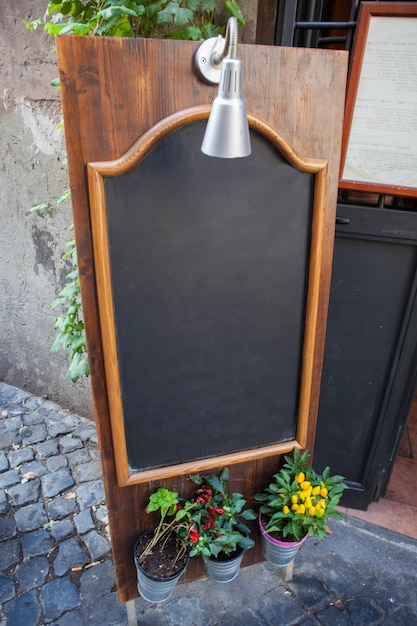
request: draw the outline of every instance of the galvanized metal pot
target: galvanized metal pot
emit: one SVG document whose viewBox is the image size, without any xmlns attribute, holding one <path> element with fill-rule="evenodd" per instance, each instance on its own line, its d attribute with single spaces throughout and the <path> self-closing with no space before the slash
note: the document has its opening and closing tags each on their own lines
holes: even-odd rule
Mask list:
<svg viewBox="0 0 417 626">
<path fill-rule="evenodd" d="M 142 536 L 147 534 L 152 535 L 154 531 L 150 530 L 145 532 L 136 542 L 134 552 L 134 559 L 137 572 L 138 590 L 142 598 L 151 603 L 158 603 L 163 602 L 170 598 L 179 579 L 185 571 L 188 563 L 188 558 L 184 567 L 177 573 L 168 577 L 161 578 L 153 576 L 147 573 L 138 562 L 136 556 L 136 546 Z"/>
<path fill-rule="evenodd" d="M 266 560 L 275 566 L 280 567 L 284 567 L 290 564 L 295 558 L 300 548 L 307 537 L 307 535 L 299 542 L 281 541 L 274 538 L 266 532 L 262 524 L 261 515 L 259 515 L 259 525 L 261 532 L 263 553 Z"/>
<path fill-rule="evenodd" d="M 223 560 L 212 558 L 207 559 L 205 562 L 207 572 L 210 578 L 220 583 L 228 583 L 235 579 L 238 575 L 245 550 L 242 550 L 238 555 L 231 559 Z"/>
</svg>

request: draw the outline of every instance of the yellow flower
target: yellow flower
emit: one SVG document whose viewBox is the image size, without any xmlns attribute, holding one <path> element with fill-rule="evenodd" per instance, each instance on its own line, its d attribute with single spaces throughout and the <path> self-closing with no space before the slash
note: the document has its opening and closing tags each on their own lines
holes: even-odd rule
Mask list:
<svg viewBox="0 0 417 626">
<path fill-rule="evenodd" d="M 311 484 L 309 481 L 303 480 L 300 484 L 301 489 L 304 491 L 308 490 Z"/>
<path fill-rule="evenodd" d="M 316 486 L 312 489 L 312 495 L 314 495 L 315 496 L 320 494 L 321 487 L 318 485 Z"/>
<path fill-rule="evenodd" d="M 301 483 L 305 480 L 305 476 L 304 472 L 300 472 L 295 476 L 295 480 L 297 483 Z"/>
</svg>

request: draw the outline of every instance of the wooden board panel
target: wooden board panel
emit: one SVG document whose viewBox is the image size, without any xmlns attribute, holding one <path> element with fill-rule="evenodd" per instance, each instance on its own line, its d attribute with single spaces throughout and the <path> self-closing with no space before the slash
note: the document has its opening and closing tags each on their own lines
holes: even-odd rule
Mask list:
<svg viewBox="0 0 417 626">
<path fill-rule="evenodd" d="M 216 94 L 216 88 L 204 85 L 193 75 L 190 60 L 197 45 L 191 42 L 71 37 L 59 37 L 57 43 L 74 220 L 91 372 L 91 380 L 110 523 L 119 599 L 124 602 L 137 597 L 136 576 L 132 555 L 133 545 L 139 532 L 152 526 L 152 521 L 144 511 L 149 493 L 161 482 L 119 488 L 117 484 L 107 391 L 105 380 L 93 258 L 86 172 L 86 163 L 117 159 L 129 149 L 136 140 L 154 124 L 168 116 L 192 106 L 211 102 Z M 311 368 L 312 386 L 306 442 L 309 449 L 313 448 L 324 340 L 333 244 L 340 146 L 347 58 L 344 52 L 247 46 L 239 47 L 244 66 L 244 94 L 249 112 L 266 120 L 284 136 L 300 155 L 329 161 L 329 184 L 326 191 L 322 258 L 316 269 L 318 273 L 314 352 Z M 244 493 L 250 506 L 253 494 L 263 488 L 278 465 L 279 458 L 265 458 L 234 465 L 231 474 L 231 488 Z M 165 480 L 164 484 L 187 496 L 191 492 L 186 476 L 179 475 Z M 185 582 L 203 574 L 202 564 L 194 558 L 187 571 Z M 245 565 L 262 558 L 259 545 L 245 556 Z M 212 467 L 208 471 L 216 472 L 220 468 Z"/>
</svg>

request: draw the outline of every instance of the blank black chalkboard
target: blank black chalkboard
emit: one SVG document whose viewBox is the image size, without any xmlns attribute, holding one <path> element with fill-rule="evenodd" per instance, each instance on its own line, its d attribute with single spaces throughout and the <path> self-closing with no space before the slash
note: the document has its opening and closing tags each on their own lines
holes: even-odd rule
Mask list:
<svg viewBox="0 0 417 626">
<path fill-rule="evenodd" d="M 251 130 L 252 154 L 248 158 L 228 160 L 209 157 L 199 152 L 206 121 L 189 124 L 164 137 L 135 167 L 126 173 L 104 180 L 115 327 L 128 464 L 132 472 L 241 451 L 295 439 L 306 305 L 314 184 L 314 176 L 294 168 L 264 136 Z"/>
</svg>

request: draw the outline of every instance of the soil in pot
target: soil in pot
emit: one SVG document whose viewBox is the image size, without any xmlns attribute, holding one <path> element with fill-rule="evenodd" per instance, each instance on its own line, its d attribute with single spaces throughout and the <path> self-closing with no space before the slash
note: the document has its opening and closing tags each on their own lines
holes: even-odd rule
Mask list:
<svg viewBox="0 0 417 626">
<path fill-rule="evenodd" d="M 144 551 L 151 540 L 153 535 L 153 529 L 142 535 L 137 541 L 135 554 L 137 561 L 146 573 L 155 578 L 166 578 L 177 575 L 186 565 L 188 560 L 188 555 L 186 552 L 178 557 L 180 548 L 174 535 L 156 545 L 151 552 L 143 556 Z"/>
</svg>

